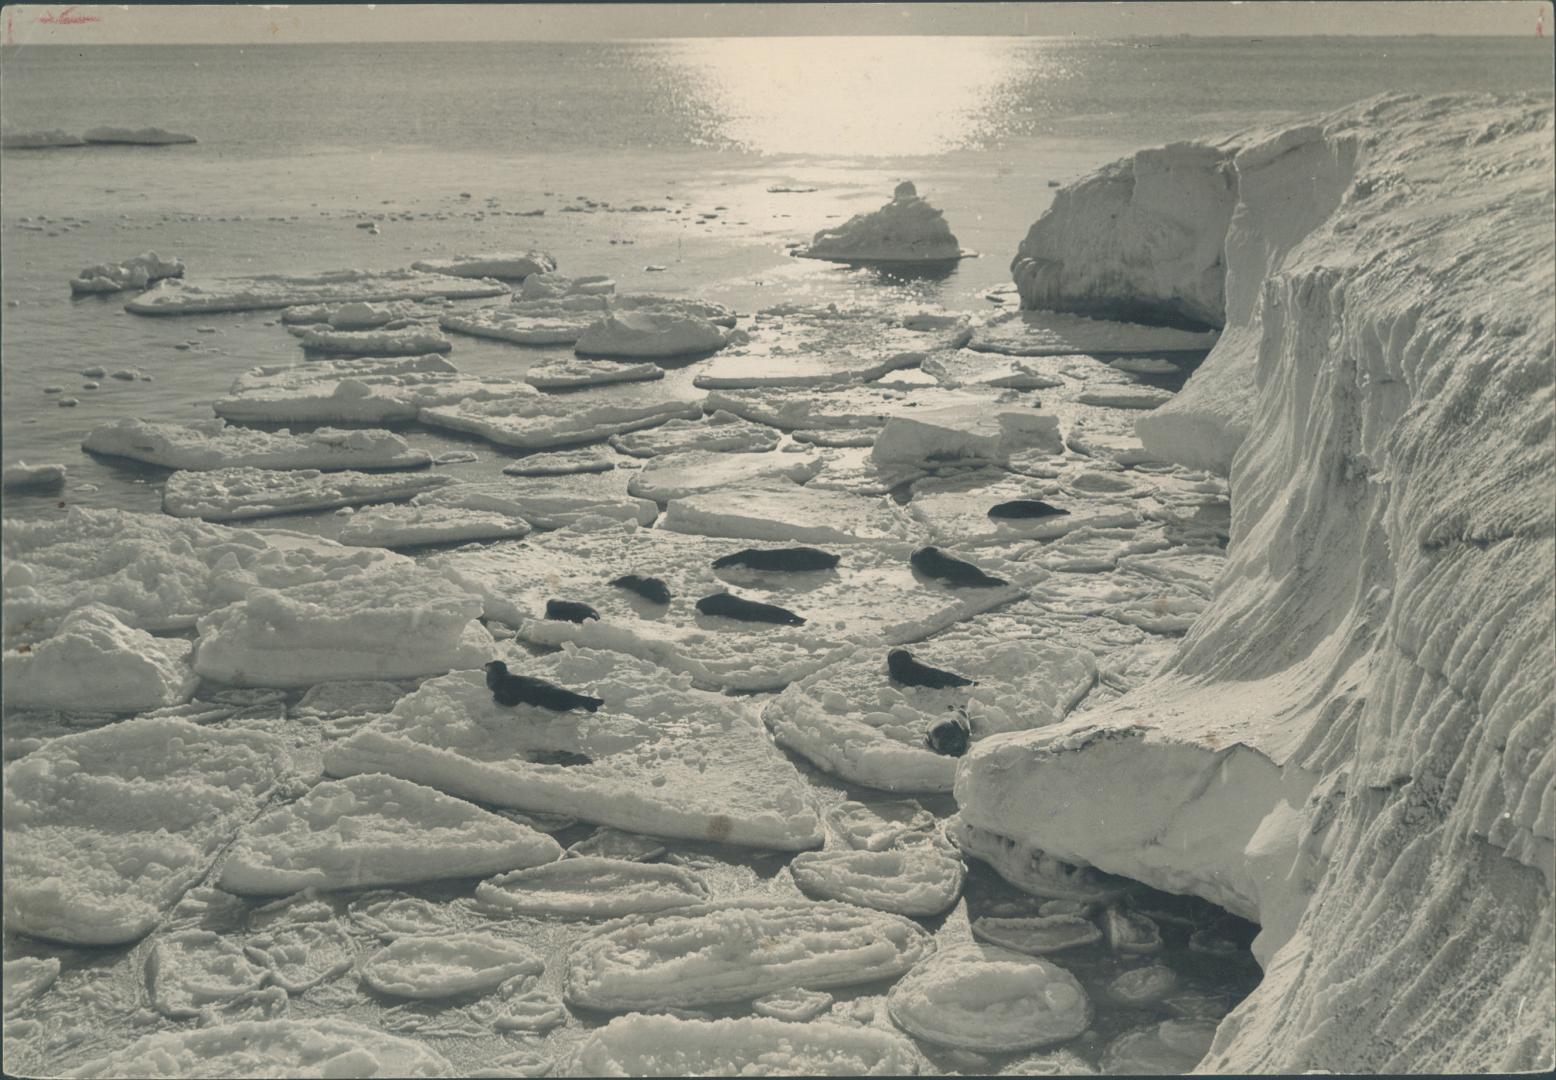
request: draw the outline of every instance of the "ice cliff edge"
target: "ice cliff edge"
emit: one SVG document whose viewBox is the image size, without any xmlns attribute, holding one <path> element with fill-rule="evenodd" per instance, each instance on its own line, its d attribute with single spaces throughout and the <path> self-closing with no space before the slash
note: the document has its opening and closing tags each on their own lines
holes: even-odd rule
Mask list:
<svg viewBox="0 0 1556 1080">
<path fill-rule="evenodd" d="M 1552 107 L 1548 98 L 1381 97 L 1282 131 L 1144 153 L 1076 184 L 1031 231 L 1013 268 L 1026 305 L 1166 312 L 1227 327 L 1214 352 L 1177 400 L 1139 423 L 1148 448 L 1169 459 L 1230 469 L 1233 517 L 1228 565 L 1213 601 L 1160 675 L 1128 696 L 1052 727 L 983 740 L 962 762 L 955 789 L 964 821 L 1064 857 L 1214 900 L 1260 921 L 1264 984 L 1224 1021 L 1201 1071 L 1447 1072 L 1551 1068 L 1556 997 L 1552 881 L 1556 874 L 1556 676 L 1553 672 L 1556 512 Z"/>
</svg>

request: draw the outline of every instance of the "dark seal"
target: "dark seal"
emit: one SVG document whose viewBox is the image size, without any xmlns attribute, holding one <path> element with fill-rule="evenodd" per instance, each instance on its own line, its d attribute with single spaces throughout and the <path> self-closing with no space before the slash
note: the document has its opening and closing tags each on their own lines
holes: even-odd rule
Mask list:
<svg viewBox="0 0 1556 1080">
<path fill-rule="evenodd" d="M 780 606 L 751 601 L 726 593 L 715 593 L 698 600 L 695 607 L 700 613 L 736 619 L 742 621 L 797 626 L 804 625 L 804 618 Z"/>
<path fill-rule="evenodd" d="M 915 660 L 908 650 L 899 648 L 889 652 L 887 659 L 888 672 L 893 681 L 904 686 L 937 689 L 975 685 L 975 681 L 944 670 L 929 666 Z"/>
<path fill-rule="evenodd" d="M 1008 582 L 988 574 L 971 563 L 948 556 L 932 545 L 916 550 L 910 558 L 910 563 L 914 569 L 927 576 L 957 587 L 982 588 L 1007 586 Z"/>
<path fill-rule="evenodd" d="M 999 520 L 1028 520 L 1070 515 L 1070 511 L 1052 505 L 1040 500 L 1012 500 L 992 506 L 986 513 L 989 518 Z"/>
<path fill-rule="evenodd" d="M 599 613 L 590 605 L 580 602 L 552 599 L 548 599 L 545 611 L 545 619 L 582 623 L 590 619 L 600 620 Z"/>
<path fill-rule="evenodd" d="M 672 595 L 665 582 L 658 578 L 646 577 L 635 574 L 627 574 L 612 580 L 609 584 L 614 587 L 626 589 L 653 603 L 664 605 L 669 605 Z"/>
<path fill-rule="evenodd" d="M 505 662 L 495 660 L 485 664 L 486 682 L 496 703 L 510 708 L 522 703 L 560 712 L 578 709 L 594 712 L 604 703 L 603 699 L 576 693 L 542 679 L 508 673 Z"/>
<path fill-rule="evenodd" d="M 925 744 L 935 753 L 947 756 L 960 757 L 966 753 L 970 742 L 970 731 L 964 718 L 958 717 L 940 722 L 931 728 L 926 735 Z"/>
<path fill-rule="evenodd" d="M 741 567 L 759 571 L 802 572 L 832 569 L 838 565 L 841 557 L 815 548 L 804 547 L 770 549 L 748 548 L 717 558 L 712 564 L 713 568 Z"/>
</svg>

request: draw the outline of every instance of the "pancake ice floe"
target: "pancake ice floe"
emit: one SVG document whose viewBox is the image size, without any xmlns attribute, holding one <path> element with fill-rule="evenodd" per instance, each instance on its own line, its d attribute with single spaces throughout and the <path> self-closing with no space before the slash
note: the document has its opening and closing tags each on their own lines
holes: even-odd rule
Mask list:
<svg viewBox="0 0 1556 1080">
<path fill-rule="evenodd" d="M 791 1023 L 776 1019 L 746 1017 L 714 1020 L 683 1020 L 671 1016 L 635 1015 L 617 1018 L 587 1035 L 567 1064 L 567 1075 L 600 1076 L 801 1075 L 819 1076 L 900 1075 L 916 1072 L 920 1057 L 909 1041 L 890 1031 L 832 1022 Z"/>
<path fill-rule="evenodd" d="M 324 427 L 297 436 L 288 431 L 273 432 L 230 426 L 222 419 L 181 424 L 126 418 L 94 428 L 82 442 L 82 449 L 96 453 L 128 458 L 173 469 L 206 470 L 234 467 L 277 469 L 368 469 L 415 468 L 431 463 L 429 452 L 411 447 L 403 437 L 383 429 L 337 429 Z"/>
<path fill-rule="evenodd" d="M 479 991 L 491 991 L 515 976 L 541 974 L 545 965 L 530 949 L 512 940 L 489 933 L 467 932 L 433 936 L 403 936 L 359 961 L 358 970 L 364 983 L 379 994 L 416 999 L 435 999 Z"/>
<path fill-rule="evenodd" d="M 610 917 L 659 911 L 705 903 L 711 891 L 697 874 L 668 863 L 649 864 L 610 858 L 582 856 L 490 878 L 476 887 L 475 898 L 482 907 L 495 913 L 552 914 Z"/>
<path fill-rule="evenodd" d="M 509 290 L 497 281 L 470 280 L 445 274 L 402 269 L 386 271 L 343 270 L 309 275 L 280 274 L 200 280 L 167 277 L 126 304 L 126 311 L 146 315 L 167 315 L 271 309 L 310 304 L 413 299 L 441 296 L 452 299 L 503 295 Z"/>
</svg>

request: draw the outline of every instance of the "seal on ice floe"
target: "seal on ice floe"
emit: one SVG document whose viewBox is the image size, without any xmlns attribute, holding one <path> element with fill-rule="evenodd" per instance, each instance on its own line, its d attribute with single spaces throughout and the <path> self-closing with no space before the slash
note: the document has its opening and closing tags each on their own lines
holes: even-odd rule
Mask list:
<svg viewBox="0 0 1556 1080">
<path fill-rule="evenodd" d="M 1005 580 L 989 575 L 971 563 L 946 555 L 934 546 L 927 546 L 914 551 L 910 558 L 910 565 L 923 575 L 942 581 L 952 586 L 976 588 L 1003 587 L 1009 584 Z"/>
<path fill-rule="evenodd" d="M 780 606 L 751 601 L 726 593 L 714 593 L 696 602 L 696 609 L 703 614 L 721 616 L 748 622 L 757 622 L 796 626 L 805 625 L 806 619 Z"/>
<path fill-rule="evenodd" d="M 603 699 L 576 693 L 542 679 L 509 673 L 503 661 L 493 660 L 485 665 L 487 687 L 492 691 L 494 699 L 500 705 L 511 707 L 521 703 L 533 705 L 559 712 L 580 708 L 593 713 L 604 703 Z"/>
<path fill-rule="evenodd" d="M 925 745 L 937 754 L 954 757 L 963 756 L 967 751 L 970 741 L 970 729 L 964 715 L 959 713 L 952 718 L 938 723 L 929 730 L 925 738 Z"/>
<path fill-rule="evenodd" d="M 1052 505 L 1040 500 L 1017 499 L 997 504 L 987 511 L 987 516 L 993 519 L 1017 519 L 1024 520 L 1037 519 L 1054 516 L 1068 516 L 1070 511 Z"/>
<path fill-rule="evenodd" d="M 601 615 L 595 609 L 586 603 L 554 599 L 548 599 L 545 610 L 545 618 L 549 620 L 559 620 L 577 623 L 582 623 L 590 619 L 599 620 Z"/>
<path fill-rule="evenodd" d="M 718 558 L 711 563 L 714 570 L 735 566 L 761 571 L 802 572 L 832 569 L 838 565 L 841 556 L 810 547 L 791 547 L 770 549 L 748 548 Z"/>
<path fill-rule="evenodd" d="M 932 667 L 915 660 L 908 650 L 900 648 L 889 651 L 887 658 L 887 668 L 892 681 L 904 686 L 937 689 L 973 685 L 975 681 L 944 670 Z"/>
<path fill-rule="evenodd" d="M 669 605 L 672 595 L 664 581 L 657 578 L 641 576 L 636 574 L 627 574 L 608 582 L 611 586 L 626 589 L 656 604 Z"/>
</svg>

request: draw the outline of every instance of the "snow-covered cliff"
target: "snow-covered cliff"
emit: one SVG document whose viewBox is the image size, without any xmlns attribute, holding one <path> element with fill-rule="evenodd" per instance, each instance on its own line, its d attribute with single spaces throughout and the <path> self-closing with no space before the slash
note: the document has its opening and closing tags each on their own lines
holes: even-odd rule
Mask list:
<svg viewBox="0 0 1556 1080">
<path fill-rule="evenodd" d="M 1556 655 L 1556 502 L 1552 111 L 1549 99 L 1378 98 L 1286 131 L 1198 149 L 1229 164 L 1233 204 L 1224 217 L 1223 339 L 1177 400 L 1138 425 L 1152 452 L 1187 464 L 1230 466 L 1233 518 L 1228 564 L 1214 599 L 1162 673 L 1128 696 L 1051 728 L 985 739 L 965 758 L 955 786 L 964 821 L 1064 857 L 1214 900 L 1260 921 L 1264 984 L 1223 1023 L 1202 1071 L 1470 1071 L 1551 1068 L 1556 1027 L 1556 940 L 1551 883 L 1556 876 Z M 1050 291 L 1120 289 L 1118 300 L 1215 295 L 1190 249 L 1223 225 L 1219 167 L 1195 170 L 1207 217 L 1160 241 L 1182 273 L 1166 283 L 1143 270 L 1150 243 L 1111 268 L 1073 269 L 1081 239 L 1046 264 L 1042 237 L 1066 234 L 1058 224 L 1034 226 L 1016 266 L 1065 263 Z M 1140 215 L 1089 212 L 1082 194 L 1111 188 L 1088 179 L 1057 203 L 1098 227 L 1135 228 Z M 1098 243 L 1104 262 L 1122 249 Z"/>
</svg>

